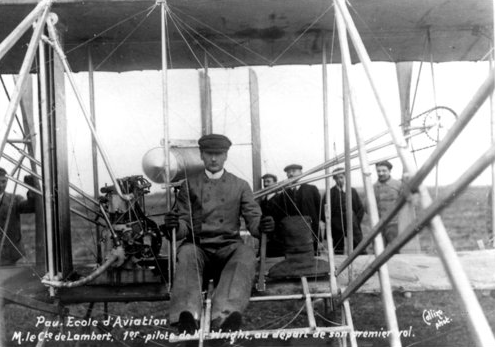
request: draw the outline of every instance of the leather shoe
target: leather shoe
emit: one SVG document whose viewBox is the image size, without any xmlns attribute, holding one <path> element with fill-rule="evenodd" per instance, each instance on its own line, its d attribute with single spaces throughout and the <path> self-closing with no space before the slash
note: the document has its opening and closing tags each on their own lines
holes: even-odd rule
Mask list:
<svg viewBox="0 0 495 347">
<path fill-rule="evenodd" d="M 178 325 L 179 333 L 184 333 L 184 332 L 191 335 L 195 334 L 196 330 L 198 329 L 196 321 L 193 316 L 191 312 L 187 311 L 183 311 L 180 313 Z"/>
<path fill-rule="evenodd" d="M 242 316 L 240 312 L 236 311 L 235 311 L 230 314 L 227 317 L 221 325 L 220 328 L 224 331 L 235 331 L 240 329 L 242 322 Z"/>
</svg>

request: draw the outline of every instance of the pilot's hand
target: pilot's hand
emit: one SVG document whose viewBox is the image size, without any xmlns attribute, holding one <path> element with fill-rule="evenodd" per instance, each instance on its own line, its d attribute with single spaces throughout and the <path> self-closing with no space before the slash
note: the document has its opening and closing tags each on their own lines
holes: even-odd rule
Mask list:
<svg viewBox="0 0 495 347">
<path fill-rule="evenodd" d="M 262 216 L 261 220 L 260 221 L 260 232 L 268 234 L 272 233 L 275 229 L 275 223 L 274 219 L 270 216 Z"/>
<path fill-rule="evenodd" d="M 160 226 L 160 229 L 163 233 L 166 238 L 170 240 L 171 238 L 172 230 L 178 228 L 179 226 L 179 215 L 178 213 L 174 211 L 170 211 L 165 214 L 164 219 L 164 224 Z"/>
</svg>

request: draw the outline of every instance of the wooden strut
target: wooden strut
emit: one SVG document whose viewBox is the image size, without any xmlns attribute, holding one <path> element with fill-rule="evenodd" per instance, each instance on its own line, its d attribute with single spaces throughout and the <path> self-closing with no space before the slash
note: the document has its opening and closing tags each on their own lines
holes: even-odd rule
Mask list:
<svg viewBox="0 0 495 347">
<path fill-rule="evenodd" d="M 325 232 L 327 241 L 329 270 L 329 280 L 330 292 L 335 295 L 338 291 L 338 287 L 335 272 L 335 263 L 333 242 L 331 224 L 331 209 L 330 186 L 330 177 L 325 178 Z M 329 134 L 329 127 L 328 96 L 328 86 L 327 63 L 327 53 L 326 38 L 323 34 L 322 43 L 322 68 L 323 102 L 323 115 L 324 137 L 324 157 L 326 162 L 330 161 Z M 329 175 L 329 167 L 325 167 L 325 175 Z M 334 304 L 330 301 L 332 305 Z"/>
<path fill-rule="evenodd" d="M 291 185 L 292 184 L 299 184 L 302 179 L 317 172 L 336 165 L 342 163 L 345 158 L 345 154 L 340 154 L 334 158 L 324 162 L 324 163 L 310 169 L 304 172 L 300 176 L 278 182 L 278 183 L 271 186 L 255 192 L 254 195 L 255 198 L 259 198 Z M 368 152 L 376 151 L 390 145 L 394 145 L 393 140 L 367 149 Z M 367 145 L 388 134 L 390 132 L 385 132 L 374 136 L 364 142 L 366 146 Z M 358 158 L 357 147 L 350 148 L 351 155 L 351 159 Z M 416 132 L 410 136 L 415 136 L 423 132 Z"/>
<path fill-rule="evenodd" d="M 461 113 L 456 121 L 442 140 L 436 147 L 430 156 L 416 173 L 411 177 L 407 183 L 407 190 L 402 193 L 394 207 L 386 216 L 382 217 L 380 221 L 356 248 L 354 252 L 349 257 L 348 256 L 337 270 L 337 274 L 341 273 L 371 242 L 375 236 L 379 234 L 390 220 L 394 217 L 407 201 L 409 192 L 417 192 L 421 184 L 434 167 L 436 160 L 440 158 L 449 148 L 474 116 L 488 96 L 493 91 L 495 83 L 494 82 L 495 72 L 493 69 L 490 75 L 480 87 L 471 100 Z"/>
<path fill-rule="evenodd" d="M 358 144 L 360 161 L 362 168 L 362 172 L 366 195 L 368 210 L 371 220 L 372 225 L 377 224 L 379 219 L 377 205 L 372 184 L 369 166 L 367 156 L 361 134 L 359 114 L 356 108 L 358 104 L 355 98 L 355 94 L 352 88 L 350 67 L 351 63 L 350 53 L 347 39 L 346 26 L 340 12 L 336 12 L 337 24 L 342 57 L 344 84 L 345 87 L 344 94 L 348 96 L 352 108 L 351 112 L 354 119 L 354 125 L 356 140 Z M 395 306 L 392 293 L 389 275 L 387 266 L 385 265 L 380 268 L 380 275 L 379 277 L 387 327 L 390 332 L 389 339 L 391 346 L 401 346 L 398 323 L 395 311 Z M 383 252 L 384 245 L 382 236 L 378 235 L 374 241 L 374 249 L 376 256 Z M 346 186 L 347 190 L 350 187 Z"/>
<path fill-rule="evenodd" d="M 461 300 L 463 308 L 467 314 L 467 321 L 477 346 L 495 346 L 495 338 L 478 301 L 472 289 L 467 276 L 462 266 L 440 217 L 436 216 L 430 221 L 430 228 L 445 270 Z M 380 95 L 370 68 L 371 61 L 351 17 L 350 13 L 342 0 L 335 0 L 337 9 L 343 16 L 348 31 L 360 60 L 363 64 L 367 76 L 379 105 L 382 114 L 386 122 L 396 146 L 397 151 L 407 174 L 411 176 L 415 174 L 414 162 L 411 154 L 407 152 L 407 146 L 401 133 L 394 128 L 392 122 L 392 118 L 387 112 L 382 101 L 383 99 Z M 428 192 L 424 187 L 420 187 L 419 191 L 422 208 L 427 208 L 431 203 L 431 199 Z"/>
</svg>

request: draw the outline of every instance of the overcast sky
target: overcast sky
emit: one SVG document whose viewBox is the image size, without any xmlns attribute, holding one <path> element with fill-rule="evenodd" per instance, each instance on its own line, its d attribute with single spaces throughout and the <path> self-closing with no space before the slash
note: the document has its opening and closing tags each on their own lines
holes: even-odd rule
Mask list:
<svg viewBox="0 0 495 347">
<path fill-rule="evenodd" d="M 305 66 L 255 67 L 259 83 L 263 172 L 270 172 L 284 178 L 283 168 L 289 163 L 300 163 L 307 169 L 322 163 L 324 158 L 321 66 Z M 97 128 L 117 177 L 142 174 L 141 161 L 144 154 L 150 149 L 159 145 L 163 132 L 161 77 L 158 71 L 95 74 Z M 247 68 L 231 69 L 209 69 L 212 82 L 213 132 L 227 135 L 235 144 L 229 154 L 227 169 L 250 182 L 252 177 L 250 149 L 250 120 L 248 72 Z M 488 63 L 443 63 L 434 65 L 435 90 L 433 86 L 430 64 L 424 63 L 413 110 L 413 117 L 437 105 L 447 106 L 459 114 L 488 74 Z M 200 111 L 198 70 L 170 70 L 169 75 L 170 135 L 172 139 L 196 140 L 200 135 Z M 490 125 L 489 108 L 487 103 L 438 166 L 441 185 L 450 184 L 478 157 L 487 149 L 490 141 Z M 72 182 L 88 191 L 92 191 L 90 135 L 71 89 L 67 83 L 69 168 Z M 340 65 L 328 65 L 331 156 L 343 153 L 342 89 Z M 356 88 L 364 135 L 367 139 L 386 129 L 360 65 L 352 67 L 357 80 Z M 374 63 L 373 67 L 386 100 L 386 108 L 395 116 L 396 124 L 400 123 L 399 99 L 394 65 L 389 63 Z M 76 74 L 78 87 L 88 101 L 87 73 Z M 425 134 L 413 139 L 414 149 L 435 145 Z M 431 148 L 414 154 L 419 166 L 431 152 Z M 369 159 L 375 159 L 390 155 L 394 149 L 389 148 L 374 153 Z M 415 63 L 411 95 L 413 100 L 420 63 Z M 111 182 L 100 161 L 100 185 Z M 393 176 L 400 177 L 402 170 L 399 160 L 394 160 Z M 489 184 L 490 180 L 488 170 L 474 183 Z M 352 178 L 354 186 L 362 186 L 361 174 L 355 173 Z M 3 113 L 6 106 L 5 96 L 1 96 L 0 103 Z M 425 183 L 434 185 L 434 175 L 430 176 Z M 14 127 L 12 137 L 18 137 L 19 131 Z M 1 165 L 10 169 L 11 165 L 2 160 Z M 160 192 L 160 185 L 154 185 L 153 191 Z M 448 124 L 450 119 L 448 114 L 444 116 Z M 423 124 L 423 119 L 417 119 L 418 124 Z M 318 187 L 323 187 L 323 182 L 317 182 Z"/>
</svg>

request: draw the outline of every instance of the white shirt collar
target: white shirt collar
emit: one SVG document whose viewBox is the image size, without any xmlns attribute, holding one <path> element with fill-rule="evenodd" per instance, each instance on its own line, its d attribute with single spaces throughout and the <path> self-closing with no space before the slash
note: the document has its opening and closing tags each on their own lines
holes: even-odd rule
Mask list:
<svg viewBox="0 0 495 347">
<path fill-rule="evenodd" d="M 222 176 L 225 170 L 223 169 L 218 172 L 214 173 L 212 173 L 209 171 L 205 169 L 205 173 L 209 179 L 220 179 Z"/>
<path fill-rule="evenodd" d="M 4 193 L 1 193 L 0 196 L 0 202 L 1 202 L 4 195 Z"/>
</svg>

